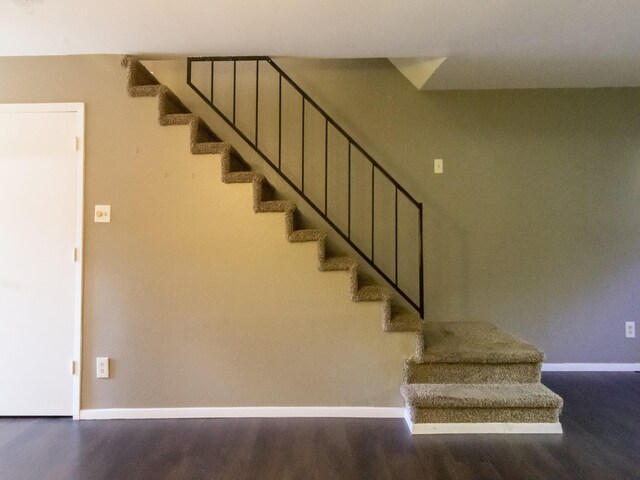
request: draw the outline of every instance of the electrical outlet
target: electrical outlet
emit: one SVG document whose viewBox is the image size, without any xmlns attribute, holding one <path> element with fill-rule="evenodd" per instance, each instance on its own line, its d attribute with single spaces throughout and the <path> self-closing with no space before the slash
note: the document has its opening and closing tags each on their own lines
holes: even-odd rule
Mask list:
<svg viewBox="0 0 640 480">
<path fill-rule="evenodd" d="M 109 357 L 97 357 L 97 378 L 109 378 Z"/>
<path fill-rule="evenodd" d="M 635 338 L 635 322 L 633 321 L 628 321 L 626 322 L 625 323 L 625 337 L 628 338 Z"/>
</svg>

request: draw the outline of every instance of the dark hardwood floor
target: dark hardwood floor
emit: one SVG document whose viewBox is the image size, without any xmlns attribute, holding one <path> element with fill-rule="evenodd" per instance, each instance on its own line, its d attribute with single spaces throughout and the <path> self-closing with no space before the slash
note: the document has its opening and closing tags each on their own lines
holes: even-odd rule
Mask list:
<svg viewBox="0 0 640 480">
<path fill-rule="evenodd" d="M 402 420 L 390 419 L 232 419 L 104 421 L 73 421 L 69 419 L 0 418 L 0 480 L 110 479 L 178 479 L 182 480 L 209 479 L 484 479 L 615 480 L 640 479 L 640 373 L 546 373 L 543 382 L 566 399 L 562 419 L 565 435 L 530 435 L 410 436 Z"/>
</svg>

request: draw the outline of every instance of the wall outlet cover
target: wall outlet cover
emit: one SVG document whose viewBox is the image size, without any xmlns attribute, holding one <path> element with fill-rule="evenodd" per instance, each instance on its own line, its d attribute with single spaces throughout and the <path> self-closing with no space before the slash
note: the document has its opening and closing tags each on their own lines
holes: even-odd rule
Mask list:
<svg viewBox="0 0 640 480">
<path fill-rule="evenodd" d="M 97 369 L 97 378 L 109 378 L 109 357 L 97 357 L 96 367 Z"/>
<path fill-rule="evenodd" d="M 625 337 L 628 338 L 635 338 L 635 322 L 633 321 L 628 321 L 626 322 L 625 323 Z"/>
</svg>

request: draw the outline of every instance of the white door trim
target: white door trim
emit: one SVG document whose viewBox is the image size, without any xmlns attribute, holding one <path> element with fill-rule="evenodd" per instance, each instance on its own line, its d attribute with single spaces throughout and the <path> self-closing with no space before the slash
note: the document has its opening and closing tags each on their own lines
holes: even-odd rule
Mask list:
<svg viewBox="0 0 640 480">
<path fill-rule="evenodd" d="M 29 104 L 15 103 L 13 104 L 0 104 L 0 113 L 52 113 L 63 112 L 76 113 L 76 139 L 69 139 L 76 142 L 77 179 L 76 184 L 76 254 L 74 314 L 73 364 L 68 367 L 73 375 L 73 401 L 72 410 L 74 419 L 79 419 L 80 415 L 82 340 L 83 277 L 83 256 L 84 174 L 84 146 L 85 124 L 85 103 L 35 103 Z M 75 253 L 69 252 L 70 257 Z"/>
</svg>

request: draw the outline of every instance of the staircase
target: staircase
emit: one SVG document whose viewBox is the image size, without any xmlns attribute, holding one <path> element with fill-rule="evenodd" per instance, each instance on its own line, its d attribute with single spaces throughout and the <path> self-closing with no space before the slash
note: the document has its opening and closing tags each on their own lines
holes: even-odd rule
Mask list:
<svg viewBox="0 0 640 480">
<path fill-rule="evenodd" d="M 296 229 L 296 204 L 286 200 L 273 200 L 274 190 L 263 174 L 252 172 L 234 148 L 216 136 L 198 115 L 191 113 L 170 89 L 160 83 L 137 59 L 128 56 L 123 58 L 123 66 L 128 69 L 128 92 L 131 97 L 158 97 L 159 123 L 164 126 L 175 125 L 189 125 L 191 133 L 190 146 L 192 154 L 219 154 L 222 162 L 222 182 L 227 183 L 253 183 L 253 204 L 255 213 L 270 212 L 285 212 L 286 228 L 286 237 L 289 242 L 317 242 L 318 270 L 323 271 L 347 271 L 351 273 L 351 299 L 356 302 L 377 301 L 383 302 L 381 319 L 384 331 L 418 331 L 422 328 L 420 316 L 393 308 L 391 291 L 386 287 L 375 285 L 363 285 L 358 274 L 358 262 L 350 257 L 328 257 L 326 251 L 326 232 L 315 229 Z"/>
<path fill-rule="evenodd" d="M 233 147 L 219 138 L 198 115 L 192 114 L 170 89 L 163 85 L 136 58 L 125 56 L 121 64 L 128 70 L 128 94 L 133 97 L 158 97 L 159 123 L 163 125 L 188 125 L 190 129 L 190 148 L 192 154 L 218 154 L 221 160 L 221 180 L 225 183 L 252 183 L 254 212 L 282 212 L 285 216 L 285 235 L 289 242 L 317 242 L 317 266 L 320 271 L 346 271 L 350 273 L 350 296 L 354 302 L 382 301 L 381 320 L 383 330 L 390 332 L 417 332 L 417 349 L 413 358 L 405 362 L 405 376 L 402 391 L 407 407 L 407 421 L 413 433 L 466 433 L 491 431 L 532 433 L 536 432 L 557 433 L 561 431 L 558 420 L 563 401 L 540 383 L 540 370 L 543 354 L 532 346 L 516 339 L 489 324 L 478 322 L 443 323 L 422 321 L 420 315 L 399 307 L 389 287 L 363 283 L 357 259 L 347 256 L 330 256 L 327 251 L 327 233 L 318 229 L 298 228 L 297 206 L 292 202 L 275 198 L 275 191 L 264 175 L 250 170 L 247 164 Z"/>
</svg>

